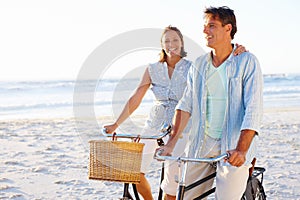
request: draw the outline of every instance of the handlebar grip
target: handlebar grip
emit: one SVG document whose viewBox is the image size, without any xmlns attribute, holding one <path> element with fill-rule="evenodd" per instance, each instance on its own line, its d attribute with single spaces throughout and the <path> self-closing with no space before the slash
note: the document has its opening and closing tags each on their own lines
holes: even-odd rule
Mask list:
<svg viewBox="0 0 300 200">
<path fill-rule="evenodd" d="M 161 155 L 163 151 L 163 149 L 160 149 L 156 151 L 154 155 L 154 159 L 155 159 L 159 161 L 165 161 L 165 156 L 161 156 Z"/>
<path fill-rule="evenodd" d="M 102 128 L 101 131 L 102 135 L 107 136 L 108 135 L 107 130 L 106 128 Z"/>
<path fill-rule="evenodd" d="M 226 152 L 226 159 L 230 159 L 228 158 L 232 155 L 228 152 Z"/>
</svg>

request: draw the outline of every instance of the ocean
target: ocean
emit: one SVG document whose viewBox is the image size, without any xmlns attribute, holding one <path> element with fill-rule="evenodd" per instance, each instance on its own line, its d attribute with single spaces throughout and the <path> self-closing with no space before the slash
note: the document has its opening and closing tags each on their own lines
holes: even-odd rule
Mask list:
<svg viewBox="0 0 300 200">
<path fill-rule="evenodd" d="M 80 90 L 75 90 L 79 82 L 72 80 L 42 81 L 5 81 L 0 82 L 0 90 L 1 94 L 0 103 L 0 120 L 11 119 L 53 118 L 68 117 L 74 117 L 74 106 L 86 107 L 92 107 L 96 116 L 115 116 L 121 111 L 126 101 L 139 83 L 139 79 L 132 79 L 123 80 L 117 79 L 108 79 L 97 81 L 96 85 L 94 81 L 82 81 L 80 85 L 84 87 Z M 300 74 L 273 74 L 271 75 L 264 75 L 264 109 L 270 109 L 275 108 L 290 109 L 294 107 L 300 107 Z M 153 98 L 150 90 L 146 95 L 141 105 L 134 114 L 146 115 L 151 106 Z M 93 95 L 93 101 L 77 100 L 74 94 L 76 91 L 80 95 Z M 76 105 L 74 102 L 76 99 Z"/>
</svg>

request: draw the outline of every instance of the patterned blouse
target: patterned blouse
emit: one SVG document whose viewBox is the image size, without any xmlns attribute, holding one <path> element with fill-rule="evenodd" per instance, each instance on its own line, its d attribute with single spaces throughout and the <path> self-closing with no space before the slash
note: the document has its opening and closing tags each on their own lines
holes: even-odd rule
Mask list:
<svg viewBox="0 0 300 200">
<path fill-rule="evenodd" d="M 181 59 L 176 65 L 171 78 L 169 78 L 168 71 L 168 67 L 166 62 L 163 63 L 159 62 L 154 63 L 149 65 L 148 69 L 151 79 L 151 89 L 155 97 L 154 104 L 151 110 L 145 125 L 146 131 L 151 131 L 157 132 L 161 127 L 164 123 L 171 123 L 175 110 L 176 105 L 181 98 L 186 87 L 187 74 L 192 62 L 185 59 Z"/>
</svg>

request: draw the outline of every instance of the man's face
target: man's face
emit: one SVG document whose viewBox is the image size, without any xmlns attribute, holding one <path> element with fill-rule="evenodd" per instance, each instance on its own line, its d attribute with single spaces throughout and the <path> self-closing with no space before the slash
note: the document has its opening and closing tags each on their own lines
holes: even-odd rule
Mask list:
<svg viewBox="0 0 300 200">
<path fill-rule="evenodd" d="M 205 20 L 203 32 L 205 36 L 206 42 L 207 40 L 206 45 L 211 48 L 215 48 L 214 49 L 221 45 L 225 45 L 223 44 L 229 40 L 227 39 L 231 39 L 230 36 L 231 28 L 231 24 L 228 24 L 224 26 L 223 27 L 221 21 L 218 20 L 218 18 L 214 18 L 210 15 L 206 15 L 208 16 L 205 19 Z"/>
</svg>

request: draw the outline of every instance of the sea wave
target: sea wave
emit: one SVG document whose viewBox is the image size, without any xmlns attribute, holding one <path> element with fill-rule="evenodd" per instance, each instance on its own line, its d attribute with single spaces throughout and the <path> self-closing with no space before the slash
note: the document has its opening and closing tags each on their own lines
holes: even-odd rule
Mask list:
<svg viewBox="0 0 300 200">
<path fill-rule="evenodd" d="M 14 105 L 0 106 L 0 111 L 4 112 L 7 111 L 18 111 L 25 110 L 42 109 L 47 109 L 56 108 L 69 107 L 73 105 L 72 103 L 65 103 L 59 102 L 61 103 L 46 103 L 28 104 L 22 104 Z"/>
<path fill-rule="evenodd" d="M 78 81 L 70 80 L 48 81 L 40 81 L 0 82 L 0 90 L 1 94 L 0 105 L 0 115 L 7 115 L 10 113 L 27 113 L 30 115 L 36 112 L 43 110 L 45 114 L 50 113 L 59 108 L 63 113 L 65 108 L 67 110 L 72 110 L 74 106 L 94 106 L 98 109 L 103 107 L 107 108 L 115 106 L 118 107 L 123 107 L 126 101 L 132 93 L 138 84 L 139 80 L 137 79 L 104 79 L 102 80 L 88 80 Z M 270 74 L 268 75 L 264 75 L 264 95 L 265 105 L 271 105 L 278 104 L 282 105 L 287 104 L 294 106 L 300 106 L 300 75 L 292 74 L 286 74 L 274 75 Z M 78 100 L 74 101 L 74 92 L 80 92 L 79 96 L 90 95 L 94 95 L 93 102 L 86 102 Z M 153 100 L 153 96 L 150 91 L 143 100 L 144 107 L 149 107 Z"/>
</svg>

